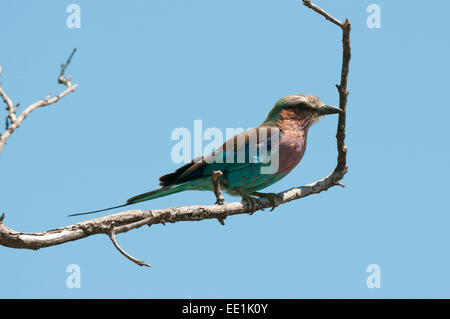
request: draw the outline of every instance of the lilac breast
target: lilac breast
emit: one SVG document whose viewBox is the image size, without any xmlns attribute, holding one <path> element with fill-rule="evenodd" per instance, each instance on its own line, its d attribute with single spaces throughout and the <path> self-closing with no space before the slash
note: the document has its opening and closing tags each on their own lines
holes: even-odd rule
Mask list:
<svg viewBox="0 0 450 319">
<path fill-rule="evenodd" d="M 306 148 L 306 132 L 298 131 L 284 131 L 280 139 L 279 146 L 279 166 L 278 173 L 282 173 L 287 174 L 299 163 L 303 156 Z"/>
</svg>

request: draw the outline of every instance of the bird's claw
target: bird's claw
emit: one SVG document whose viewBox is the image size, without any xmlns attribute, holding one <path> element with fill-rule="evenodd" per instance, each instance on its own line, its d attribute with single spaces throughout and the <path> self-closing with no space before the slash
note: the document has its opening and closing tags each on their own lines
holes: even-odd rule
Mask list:
<svg viewBox="0 0 450 319">
<path fill-rule="evenodd" d="M 258 202 L 258 199 L 254 198 L 238 189 L 234 189 L 241 195 L 242 199 L 243 200 L 247 202 L 249 215 L 252 215 L 254 212 Z"/>
<path fill-rule="evenodd" d="M 215 205 L 223 205 L 225 204 L 225 200 L 222 196 L 222 198 L 218 198 L 215 203 Z"/>
<path fill-rule="evenodd" d="M 242 198 L 245 199 L 249 205 L 249 215 L 253 215 L 254 211 L 255 213 L 255 208 L 257 204 L 257 199 L 254 198 L 248 195 Z"/>
<path fill-rule="evenodd" d="M 275 208 L 275 207 L 279 206 L 278 202 L 283 200 L 282 199 L 281 196 L 275 193 L 263 193 L 255 192 L 250 195 L 256 196 L 262 198 L 266 198 L 271 202 L 272 206 L 271 210 L 269 211 L 273 211 Z"/>
</svg>

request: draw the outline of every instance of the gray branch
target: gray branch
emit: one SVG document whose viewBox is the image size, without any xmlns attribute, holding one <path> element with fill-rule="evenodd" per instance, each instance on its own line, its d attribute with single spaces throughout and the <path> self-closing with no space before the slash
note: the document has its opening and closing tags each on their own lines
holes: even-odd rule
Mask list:
<svg viewBox="0 0 450 319">
<path fill-rule="evenodd" d="M 38 101 L 30 105 L 17 117 L 16 112 L 17 106 L 15 107 L 10 97 L 6 93 L 0 83 L 0 95 L 2 99 L 6 105 L 6 110 L 8 111 L 7 118 L 7 123 L 5 131 L 3 134 L 0 134 L 0 154 L 8 139 L 15 131 L 21 124 L 29 114 L 38 108 L 48 106 L 57 102 L 65 96 L 74 91 L 78 86 L 78 84 L 71 84 L 71 77 L 65 77 L 64 73 L 70 62 L 76 50 L 75 48 L 69 58 L 64 65 L 61 65 L 61 72 L 58 78 L 58 82 L 66 86 L 65 90 L 59 94 L 53 97 L 49 94 L 46 98 Z M 0 76 L 3 69 L 0 66 Z"/>
<path fill-rule="evenodd" d="M 47 231 L 36 233 L 26 233 L 15 231 L 4 224 L 4 218 L 0 219 L 0 244 L 6 247 L 38 250 L 38 249 L 65 243 L 98 234 L 104 234 L 109 236 L 111 227 L 114 227 L 114 234 L 120 234 L 145 225 L 165 224 L 186 221 L 199 221 L 209 219 L 223 219 L 229 216 L 249 213 L 246 201 L 227 203 L 220 205 L 199 206 L 199 205 L 174 207 L 152 210 L 130 210 L 114 214 Z M 311 184 L 288 190 L 279 194 L 282 199 L 280 205 L 300 198 L 319 193 L 337 185 L 339 181 L 343 178 L 344 172 L 335 171 L 330 175 L 321 180 Z M 269 199 L 263 198 L 261 199 L 255 199 L 255 204 L 254 211 L 272 207 L 273 203 Z"/>
</svg>

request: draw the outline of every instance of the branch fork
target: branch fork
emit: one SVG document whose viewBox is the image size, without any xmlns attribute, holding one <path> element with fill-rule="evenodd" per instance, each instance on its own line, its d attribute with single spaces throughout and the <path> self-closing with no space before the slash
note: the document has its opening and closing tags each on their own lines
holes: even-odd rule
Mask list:
<svg viewBox="0 0 450 319">
<path fill-rule="evenodd" d="M 18 103 L 15 107 L 11 99 L 0 85 L 0 95 L 3 101 L 6 105 L 6 109 L 8 113 L 6 117 L 6 125 L 5 132 L 0 135 L 0 153 L 9 138 L 21 124 L 28 115 L 39 107 L 44 107 L 56 103 L 62 98 L 75 90 L 79 85 L 70 83 L 71 77 L 66 77 L 64 74 L 71 61 L 72 58 L 76 51 L 76 49 L 74 49 L 65 64 L 61 65 L 61 71 L 57 82 L 66 86 L 66 89 L 52 99 L 49 93 L 46 98 L 38 101 L 30 105 L 18 116 L 16 114 L 16 110 L 19 105 Z M 0 76 L 2 71 L 0 66 Z"/>
</svg>

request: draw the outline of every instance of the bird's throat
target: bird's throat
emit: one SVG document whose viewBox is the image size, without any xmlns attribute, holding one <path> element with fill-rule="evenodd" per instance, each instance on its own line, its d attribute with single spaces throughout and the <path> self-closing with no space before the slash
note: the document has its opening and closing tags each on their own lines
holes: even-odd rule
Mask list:
<svg viewBox="0 0 450 319">
<path fill-rule="evenodd" d="M 283 131 L 294 131 L 298 132 L 303 131 L 305 135 L 310 127 L 316 120 L 313 115 L 306 112 L 303 112 L 291 110 L 283 110 L 280 114 L 279 118 L 278 123 L 279 128 Z"/>
</svg>

